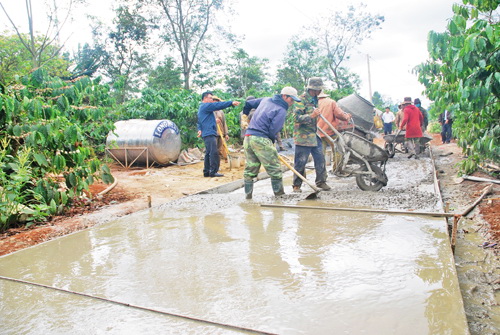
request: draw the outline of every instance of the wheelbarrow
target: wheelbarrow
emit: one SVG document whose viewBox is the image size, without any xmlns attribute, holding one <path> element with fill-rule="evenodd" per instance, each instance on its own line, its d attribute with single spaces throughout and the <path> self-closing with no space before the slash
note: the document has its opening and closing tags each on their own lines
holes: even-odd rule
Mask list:
<svg viewBox="0 0 500 335">
<path fill-rule="evenodd" d="M 384 148 L 390 158 L 394 158 L 396 151 L 397 151 L 401 153 L 407 153 L 408 151 L 405 145 L 404 146 L 405 138 L 405 130 L 400 131 L 399 129 L 395 134 L 392 134 L 384 135 L 384 139 L 385 143 Z"/>
<path fill-rule="evenodd" d="M 387 185 L 388 179 L 385 173 L 385 165 L 389 157 L 385 150 L 373 143 L 358 135 L 348 131 L 340 133 L 321 113 L 320 116 L 336 135 L 336 139 L 332 139 L 322 128 L 317 129 L 334 143 L 335 150 L 334 154 L 334 172 L 337 176 L 346 177 L 354 175 L 356 180 L 357 186 L 364 191 L 378 191 L 383 187 Z"/>
<path fill-rule="evenodd" d="M 384 139 L 385 143 L 384 148 L 390 158 L 394 157 L 396 152 L 403 153 L 408 153 L 408 150 L 405 145 L 405 134 L 406 134 L 405 130 L 399 130 L 394 134 L 384 135 Z M 432 141 L 432 136 L 428 135 L 429 134 L 424 134 L 420 139 L 420 148 L 419 152 L 422 153 L 425 151 L 428 142 Z"/>
</svg>

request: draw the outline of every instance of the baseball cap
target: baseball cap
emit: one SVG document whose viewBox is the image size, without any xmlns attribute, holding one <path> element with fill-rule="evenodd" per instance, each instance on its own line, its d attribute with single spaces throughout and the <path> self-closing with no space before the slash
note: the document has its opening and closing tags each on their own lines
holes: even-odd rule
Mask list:
<svg viewBox="0 0 500 335">
<path fill-rule="evenodd" d="M 296 89 L 292 87 L 285 87 L 281 90 L 281 94 L 287 95 L 291 97 L 294 101 L 299 102 L 302 100 L 297 97 L 298 93 Z"/>
</svg>

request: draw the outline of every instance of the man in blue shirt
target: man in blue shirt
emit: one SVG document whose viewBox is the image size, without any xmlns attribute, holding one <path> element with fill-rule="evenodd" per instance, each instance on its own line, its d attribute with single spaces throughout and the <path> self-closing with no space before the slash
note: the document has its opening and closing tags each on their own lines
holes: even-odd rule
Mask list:
<svg viewBox="0 0 500 335">
<path fill-rule="evenodd" d="M 203 171 L 204 177 L 223 177 L 223 174 L 218 173 L 220 162 L 219 154 L 217 148 L 217 140 L 218 134 L 214 112 L 218 110 L 226 109 L 231 106 L 238 106 L 241 102 L 235 101 L 213 102 L 213 93 L 209 91 L 202 93 L 202 101 L 199 106 L 198 115 L 198 135 L 203 138 L 205 145 L 204 167 Z"/>
<path fill-rule="evenodd" d="M 246 160 L 246 164 L 244 172 L 244 179 L 246 199 L 251 199 L 252 197 L 254 179 L 258 174 L 262 165 L 270 176 L 272 188 L 275 195 L 279 196 L 284 194 L 281 165 L 279 160 L 277 151 L 274 143 L 285 122 L 287 111 L 290 106 L 295 102 L 301 101 L 297 96 L 297 90 L 291 87 L 284 87 L 279 94 L 274 95 L 273 97 L 263 98 L 246 101 L 243 112 L 246 116 L 255 107 L 255 111 L 251 119 L 245 134 L 244 145 Z"/>
</svg>

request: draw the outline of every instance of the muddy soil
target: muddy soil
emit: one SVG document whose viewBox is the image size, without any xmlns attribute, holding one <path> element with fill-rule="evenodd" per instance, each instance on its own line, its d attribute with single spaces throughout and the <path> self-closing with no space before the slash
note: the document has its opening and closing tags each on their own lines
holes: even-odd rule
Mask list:
<svg viewBox="0 0 500 335">
<path fill-rule="evenodd" d="M 203 162 L 182 166 L 172 165 L 167 167 L 126 169 L 117 164 L 111 164 L 111 170 L 118 182 L 114 188 L 109 189 L 109 185 L 92 185 L 90 192 L 90 201 L 47 222 L 27 229 L 22 227 L 12 229 L 0 235 L 0 255 L 4 255 L 60 236 L 113 220 L 119 217 L 227 183 L 241 179 L 243 174 L 243 167 L 230 166 L 228 162 L 222 162 L 220 171 L 225 177 L 211 178 L 204 178 L 202 174 Z M 460 220 L 455 256 L 458 274 L 471 334 L 498 334 L 500 308 L 497 301 L 500 295 L 500 247 L 495 243 L 500 243 L 500 185 L 495 184 L 492 192 L 481 201 L 465 219 Z M 448 204 L 450 212 L 461 213 L 481 195 L 486 183 L 459 179 L 457 175 L 458 169 L 456 165 L 462 158 L 461 150 L 454 143 L 442 145 L 438 135 L 431 143 L 444 204 Z M 408 199 L 399 199 L 397 190 L 383 190 L 385 197 L 377 197 L 379 203 L 371 204 L 381 208 L 400 207 L 417 210 L 434 210 L 425 205 L 424 201 L 412 201 L 414 208 L 409 208 Z M 425 191 L 419 190 L 417 186 L 413 186 L 417 196 L 425 197 Z M 485 173 L 477 172 L 473 175 L 492 179 Z M 402 154 L 397 154 L 395 159 L 408 159 Z M 376 140 L 376 144 L 383 145 L 383 140 Z M 292 150 L 285 153 L 293 156 Z M 347 198 L 349 193 L 347 189 L 344 195 Z"/>
</svg>

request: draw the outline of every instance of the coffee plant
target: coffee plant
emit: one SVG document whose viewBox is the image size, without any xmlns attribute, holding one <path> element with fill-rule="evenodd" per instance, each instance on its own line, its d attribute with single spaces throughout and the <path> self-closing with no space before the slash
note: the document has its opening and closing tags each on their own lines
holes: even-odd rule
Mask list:
<svg viewBox="0 0 500 335">
<path fill-rule="evenodd" d="M 109 87 L 99 84 L 99 79 L 92 80 L 87 77 L 81 77 L 71 81 L 66 81 L 48 76 L 44 70 L 40 68 L 25 76 L 16 84 L 3 89 L 0 95 L 0 182 L 0 231 L 4 230 L 16 223 L 25 222 L 29 225 L 35 222 L 43 221 L 46 217 L 60 213 L 74 201 L 98 178 L 109 184 L 114 180 L 107 166 L 102 164 L 98 157 L 104 153 L 106 135 L 113 129 L 113 121 L 116 117 L 113 112 L 113 102 L 109 97 Z"/>
</svg>

